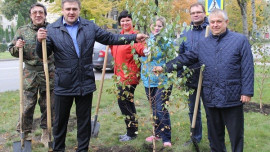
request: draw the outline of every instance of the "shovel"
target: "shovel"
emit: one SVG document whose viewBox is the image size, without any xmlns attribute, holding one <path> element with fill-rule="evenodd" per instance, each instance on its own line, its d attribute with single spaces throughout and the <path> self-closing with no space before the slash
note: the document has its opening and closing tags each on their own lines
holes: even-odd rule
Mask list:
<svg viewBox="0 0 270 152">
<path fill-rule="evenodd" d="M 49 76 L 48 65 L 47 58 L 47 54 L 46 39 L 45 39 L 43 40 L 42 41 L 42 45 L 43 61 L 44 68 L 46 83 L 46 95 L 47 111 L 47 127 L 49 136 L 48 149 L 49 147 L 48 152 L 53 152 L 52 143 L 52 134 L 51 136 L 52 131 L 51 114 L 51 108 L 50 91 Z"/>
<path fill-rule="evenodd" d="M 195 146 L 196 151 L 198 152 L 200 151 L 199 148 L 198 144 L 196 140 L 193 135 L 194 135 L 196 122 L 197 114 L 198 110 L 199 100 L 201 91 L 202 81 L 202 77 L 203 79 L 202 73 L 204 69 L 205 65 L 201 65 L 203 66 L 200 69 L 200 73 L 198 85 L 196 97 L 194 111 L 193 115 L 191 128 L 190 131 L 190 136 L 194 146 Z"/>
<path fill-rule="evenodd" d="M 196 122 L 197 115 L 199 102 L 200 95 L 202 83 L 202 77 L 203 79 L 202 73 L 205 67 L 205 65 L 202 65 L 200 69 L 200 72 L 198 85 L 196 97 L 194 111 L 193 115 L 191 128 L 190 132 L 191 139 L 196 150 L 198 152 L 200 151 L 199 148 L 198 144 L 196 140 L 193 135 L 194 135 Z M 205 37 L 208 37 L 209 33 L 209 26 L 207 25 L 205 33 Z"/>
<path fill-rule="evenodd" d="M 22 140 L 13 143 L 13 151 L 16 152 L 31 152 L 31 141 L 29 141 L 25 140 L 25 135 L 22 128 L 23 116 L 24 107 L 23 100 L 23 48 L 19 48 L 19 57 L 20 79 L 20 139 Z M 17 39 L 21 39 L 23 38 L 19 38 Z"/>
<path fill-rule="evenodd" d="M 100 103 L 101 97 L 103 86 L 104 79 L 106 68 L 107 63 L 107 59 L 109 47 L 108 45 L 106 48 L 105 55 L 105 57 L 103 67 L 101 81 L 99 91 L 98 97 L 96 110 L 95 112 L 95 116 L 93 121 L 91 121 L 91 137 L 97 138 L 98 136 L 99 131 L 100 127 L 100 123 L 98 121 L 97 123 L 98 114 Z"/>
</svg>

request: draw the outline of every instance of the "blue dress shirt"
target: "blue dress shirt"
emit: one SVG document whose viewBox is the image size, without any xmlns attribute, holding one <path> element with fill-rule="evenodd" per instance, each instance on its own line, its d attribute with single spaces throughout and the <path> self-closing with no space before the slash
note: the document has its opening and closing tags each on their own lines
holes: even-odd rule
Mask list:
<svg viewBox="0 0 270 152">
<path fill-rule="evenodd" d="M 79 21 L 79 17 L 78 20 L 72 25 L 68 25 L 63 17 L 63 24 L 67 29 L 73 41 L 76 51 L 76 52 L 79 58 L 80 56 L 80 51 L 77 41 L 77 36 Z"/>
</svg>

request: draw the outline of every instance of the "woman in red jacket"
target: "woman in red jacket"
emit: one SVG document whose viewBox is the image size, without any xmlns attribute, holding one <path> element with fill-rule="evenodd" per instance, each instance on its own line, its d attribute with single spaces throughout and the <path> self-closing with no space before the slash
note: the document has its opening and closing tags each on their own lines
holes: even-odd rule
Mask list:
<svg viewBox="0 0 270 152">
<path fill-rule="evenodd" d="M 118 89 L 119 90 L 118 97 L 118 104 L 122 114 L 126 116 L 125 120 L 127 131 L 127 133 L 119 136 L 119 141 L 128 141 L 133 139 L 137 137 L 138 126 L 138 122 L 136 116 L 136 110 L 134 102 L 134 92 L 136 87 L 139 83 L 140 77 L 140 67 L 139 62 L 134 61 L 134 55 L 144 56 L 143 49 L 144 51 L 144 44 L 140 43 L 134 43 L 134 45 L 130 44 L 124 45 L 116 45 L 110 46 L 112 55 L 114 59 L 114 74 L 120 78 Z M 136 34 L 137 32 L 133 30 L 132 18 L 131 14 L 127 13 L 129 12 L 125 10 L 120 13 L 118 18 L 118 22 L 122 29 L 121 34 Z"/>
</svg>

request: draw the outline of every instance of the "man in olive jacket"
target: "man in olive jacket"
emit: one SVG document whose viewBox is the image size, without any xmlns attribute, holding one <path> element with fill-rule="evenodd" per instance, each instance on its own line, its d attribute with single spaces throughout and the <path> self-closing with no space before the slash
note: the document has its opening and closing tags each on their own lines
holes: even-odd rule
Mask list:
<svg viewBox="0 0 270 152">
<path fill-rule="evenodd" d="M 203 73 L 203 81 L 202 96 L 204 104 L 208 109 L 209 113 L 208 122 L 208 134 L 211 141 L 210 147 L 212 152 L 226 152 L 225 141 L 225 126 L 227 128 L 231 143 L 232 152 L 242 152 L 244 143 L 244 121 L 243 104 L 250 101 L 254 91 L 254 71 L 253 58 L 250 45 L 247 38 L 243 35 L 238 33 L 232 32 L 227 29 L 228 19 L 226 12 L 219 9 L 211 10 L 209 17 L 210 29 L 212 34 L 205 39 L 198 42 L 197 46 L 193 50 L 180 55 L 178 57 L 166 64 L 166 71 L 169 72 L 173 70 L 176 63 L 179 70 L 184 65 L 190 65 L 197 62 L 201 65 L 205 64 L 205 69 Z M 153 71 L 163 71 L 163 67 L 155 67 Z"/>
<path fill-rule="evenodd" d="M 95 79 L 92 63 L 92 59 L 94 42 L 97 41 L 103 44 L 113 45 L 130 43 L 132 41 L 143 41 L 147 36 L 143 34 L 133 35 L 115 35 L 104 30 L 99 27 L 92 22 L 79 17 L 81 6 L 80 0 L 62 0 L 62 14 L 64 15 L 45 29 L 39 29 L 37 36 L 38 41 L 37 44 L 37 51 L 39 56 L 42 57 L 41 41 L 46 38 L 47 40 L 47 45 L 48 55 L 54 53 L 55 61 L 55 91 L 54 89 L 55 97 L 55 120 L 53 128 L 54 143 L 53 147 L 54 151 L 65 151 L 65 140 L 67 129 L 67 125 L 71 107 L 75 98 L 76 107 L 77 123 L 78 129 L 77 134 L 78 146 L 77 151 L 88 151 L 91 132 L 91 112 L 93 92 L 96 90 Z"/>
<path fill-rule="evenodd" d="M 19 48 L 23 48 L 23 61 L 25 66 L 23 71 L 24 87 L 24 96 L 23 100 L 24 106 L 22 126 L 22 131 L 24 132 L 25 136 L 24 135 L 25 140 L 32 140 L 31 132 L 33 128 L 33 118 L 36 104 L 38 103 L 40 107 L 41 115 L 40 127 L 42 128 L 42 132 L 41 141 L 45 146 L 48 146 L 49 137 L 47 127 L 47 117 L 46 94 L 46 83 L 44 71 L 43 62 L 36 54 L 36 35 L 39 28 L 44 28 L 49 24 L 45 21 L 47 13 L 45 6 L 39 3 L 36 3 L 31 6 L 29 10 L 29 14 L 31 19 L 31 23 L 21 27 L 17 30 L 16 34 L 12 42 L 9 46 L 9 50 L 12 56 L 19 57 Z M 50 89 L 52 110 L 53 112 L 53 98 L 54 68 L 54 64 L 53 57 L 52 55 L 48 57 L 48 63 L 50 83 Z M 17 126 L 17 131 L 20 131 L 20 121 Z M 52 117 L 54 114 L 52 112 Z"/>
</svg>

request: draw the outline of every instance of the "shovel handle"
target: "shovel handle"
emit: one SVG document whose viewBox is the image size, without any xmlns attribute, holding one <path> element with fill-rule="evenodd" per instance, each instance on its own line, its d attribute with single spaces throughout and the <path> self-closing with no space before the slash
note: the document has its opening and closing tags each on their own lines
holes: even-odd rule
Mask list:
<svg viewBox="0 0 270 152">
<path fill-rule="evenodd" d="M 49 135 L 49 144 L 48 142 L 49 147 L 49 151 L 52 151 L 52 146 L 50 146 L 50 142 L 52 141 L 51 134 L 52 131 L 51 126 L 52 126 L 51 119 L 51 108 L 50 91 L 49 74 L 48 66 L 47 55 L 46 39 L 43 39 L 42 42 L 42 47 L 43 61 L 44 69 L 46 84 L 46 96 L 47 112 L 47 127 Z"/>
<path fill-rule="evenodd" d="M 203 76 L 202 73 L 204 69 L 204 65 L 202 65 L 201 69 L 200 67 L 200 72 L 198 85 L 196 97 L 194 111 L 192 120 L 192 124 L 191 128 L 195 128 L 196 123 L 196 119 L 197 115 L 199 102 L 201 90 Z"/>
<path fill-rule="evenodd" d="M 22 125 L 23 121 L 23 113 L 24 109 L 23 100 L 23 48 L 19 48 L 19 61 L 20 77 L 20 125 L 21 141 L 21 147 L 24 147 L 24 138 Z"/>
<path fill-rule="evenodd" d="M 207 37 L 209 36 L 209 25 L 206 26 L 205 37 Z"/>
<path fill-rule="evenodd" d="M 99 115 L 98 114 L 100 103 L 102 92 L 104 80 L 106 69 L 108 54 L 109 47 L 107 44 L 105 52 L 105 56 L 103 66 L 101 80 L 100 84 L 98 97 L 96 110 L 95 115 Z"/>
</svg>

